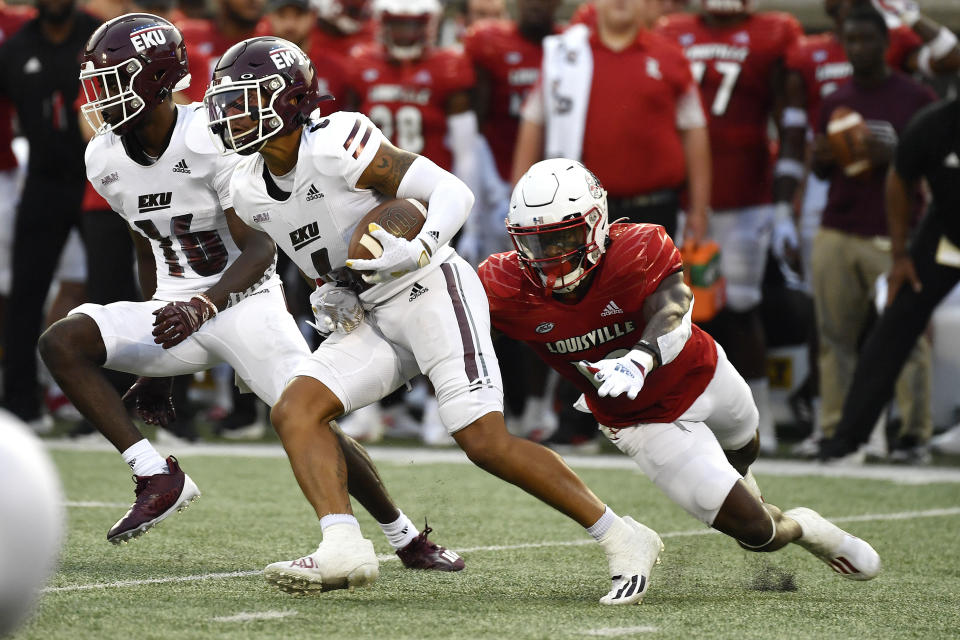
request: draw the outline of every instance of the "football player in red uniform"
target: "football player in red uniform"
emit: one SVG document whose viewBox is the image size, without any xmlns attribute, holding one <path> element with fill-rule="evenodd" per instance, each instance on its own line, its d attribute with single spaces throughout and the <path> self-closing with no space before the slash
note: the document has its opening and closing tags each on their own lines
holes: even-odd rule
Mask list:
<svg viewBox="0 0 960 640">
<path fill-rule="evenodd" d="M 680 254 L 661 226 L 644 224 L 608 224 L 606 192 L 590 171 L 577 161 L 554 159 L 536 163 L 521 179 L 513 193 L 506 227 L 517 250 L 489 257 L 478 271 L 488 296 L 493 327 L 530 345 L 544 360 L 583 392 L 577 407 L 594 415 L 607 438 L 634 460 L 662 491 L 694 517 L 735 539 L 745 550 L 774 551 L 794 541 L 847 578 L 866 581 L 879 573 L 880 558 L 869 544 L 839 529 L 808 508 L 785 511 L 762 501 L 750 468 L 758 449 L 757 412 L 747 385 L 709 335 L 691 323 L 692 295 L 683 278 Z"/>
<path fill-rule="evenodd" d="M 769 245 L 780 255 L 798 245 L 791 207 L 786 201 L 772 206 L 772 169 L 767 124 L 774 110 L 776 90 L 786 52 L 803 32 L 797 20 L 788 14 L 776 12 L 750 13 L 748 0 L 703 0 L 701 14 L 676 13 L 660 19 L 657 30 L 683 46 L 710 117 L 708 123 L 712 161 L 712 181 L 710 234 L 721 247 L 721 269 L 727 281 L 727 306 L 711 324 L 709 331 L 725 345 L 735 366 L 741 371 L 750 386 L 760 414 L 761 448 L 767 453 L 775 450 L 776 444 L 765 361 L 766 342 L 759 310 L 763 277 Z"/>
<path fill-rule="evenodd" d="M 375 18 L 380 24 L 380 42 L 353 52 L 353 86 L 359 99 L 359 110 L 368 116 L 397 148 L 428 157 L 446 170 L 451 170 L 472 187 L 476 185 L 474 150 L 477 133 L 477 121 L 471 106 L 469 93 L 474 84 L 474 73 L 467 58 L 460 51 L 432 47 L 441 8 L 438 0 L 376 0 L 373 4 Z"/>
</svg>

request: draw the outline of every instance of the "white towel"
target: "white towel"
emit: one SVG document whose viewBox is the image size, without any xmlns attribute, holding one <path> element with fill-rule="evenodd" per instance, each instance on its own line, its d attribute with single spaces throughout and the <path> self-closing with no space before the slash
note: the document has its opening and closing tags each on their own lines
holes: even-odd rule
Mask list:
<svg viewBox="0 0 960 640">
<path fill-rule="evenodd" d="M 575 25 L 563 33 L 545 38 L 543 44 L 544 48 L 542 89 L 545 108 L 545 153 L 547 158 L 563 157 L 577 160 L 581 160 L 586 117 L 589 105 L 593 68 L 592 53 L 589 41 L 590 30 L 584 25 Z"/>
</svg>

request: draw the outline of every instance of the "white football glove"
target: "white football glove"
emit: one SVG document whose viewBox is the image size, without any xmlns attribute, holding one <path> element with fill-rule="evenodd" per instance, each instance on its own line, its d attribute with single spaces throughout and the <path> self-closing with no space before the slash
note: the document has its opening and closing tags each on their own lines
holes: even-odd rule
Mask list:
<svg viewBox="0 0 960 640">
<path fill-rule="evenodd" d="M 625 393 L 630 400 L 634 400 L 641 391 L 647 374 L 652 367 L 653 359 L 651 355 L 645 351 L 633 350 L 621 357 L 612 359 L 606 359 L 593 363 L 583 360 L 578 364 L 578 368 L 584 373 L 600 383 L 597 394 L 601 397 L 617 397 Z"/>
<path fill-rule="evenodd" d="M 788 250 L 795 251 L 799 245 L 798 235 L 792 207 L 788 202 L 778 202 L 774 207 L 774 216 L 771 237 L 771 247 L 775 257 L 782 259 Z"/>
<path fill-rule="evenodd" d="M 307 322 L 322 335 L 326 336 L 333 332 L 347 334 L 358 327 L 364 316 L 364 310 L 356 293 L 351 289 L 339 286 L 335 283 L 325 283 L 314 290 L 309 298 L 316 322 Z"/>
<path fill-rule="evenodd" d="M 374 259 L 360 260 L 346 260 L 346 267 L 358 271 L 369 271 L 373 273 L 362 275 L 363 279 L 369 284 L 377 284 L 400 277 L 429 264 L 430 257 L 424 244 L 418 238 L 411 241 L 394 236 L 375 223 L 369 223 L 368 232 L 382 246 L 382 253 Z"/>
</svg>

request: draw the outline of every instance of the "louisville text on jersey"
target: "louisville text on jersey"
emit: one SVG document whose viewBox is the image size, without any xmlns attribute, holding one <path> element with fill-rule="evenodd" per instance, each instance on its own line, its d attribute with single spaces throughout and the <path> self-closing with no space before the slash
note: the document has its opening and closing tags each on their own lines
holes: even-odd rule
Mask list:
<svg viewBox="0 0 960 640">
<path fill-rule="evenodd" d="M 621 323 L 617 323 L 592 330 L 582 335 L 561 340 L 544 343 L 549 353 L 564 354 L 586 351 L 608 342 L 622 337 L 635 331 L 637 326 L 632 320 Z"/>
</svg>

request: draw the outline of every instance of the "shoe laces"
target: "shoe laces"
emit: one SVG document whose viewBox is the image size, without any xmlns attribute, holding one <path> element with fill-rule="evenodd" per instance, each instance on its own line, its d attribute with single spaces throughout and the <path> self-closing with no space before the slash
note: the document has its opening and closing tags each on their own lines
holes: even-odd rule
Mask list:
<svg viewBox="0 0 960 640">
<path fill-rule="evenodd" d="M 439 548 L 435 543 L 431 542 L 428 538 L 429 534 L 434 530 L 428 525 L 426 518 L 424 528 L 417 537 L 408 544 L 407 549 L 415 548 L 424 546 L 431 550 L 435 550 Z"/>
</svg>

